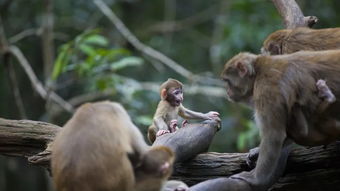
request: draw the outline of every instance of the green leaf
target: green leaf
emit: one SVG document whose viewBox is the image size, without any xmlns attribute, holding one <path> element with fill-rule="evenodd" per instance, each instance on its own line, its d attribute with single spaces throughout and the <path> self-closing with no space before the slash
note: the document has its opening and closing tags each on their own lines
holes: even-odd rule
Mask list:
<svg viewBox="0 0 340 191">
<path fill-rule="evenodd" d="M 138 66 L 143 64 L 143 60 L 141 58 L 132 56 L 131 57 L 127 57 L 123 58 L 118 61 L 111 64 L 111 69 L 115 71 L 120 70 L 127 67 L 132 66 Z"/>
<path fill-rule="evenodd" d="M 109 43 L 107 39 L 103 36 L 96 34 L 94 34 L 84 39 L 84 43 L 96 45 L 103 46 L 107 46 Z"/>
<path fill-rule="evenodd" d="M 246 145 L 246 133 L 240 133 L 240 134 L 237 140 L 237 146 L 238 150 L 244 150 L 244 149 Z"/>
<path fill-rule="evenodd" d="M 80 44 L 79 47 L 80 50 L 84 53 L 90 56 L 94 55 L 96 54 L 96 50 L 91 46 L 86 44 Z"/>
<path fill-rule="evenodd" d="M 66 67 L 72 53 L 72 47 L 70 43 L 63 45 L 60 50 L 60 52 L 54 64 L 54 65 L 52 73 L 52 80 L 56 80 L 60 74 L 64 71 L 65 67 Z"/>
<path fill-rule="evenodd" d="M 107 88 L 108 88 L 110 81 L 110 79 L 106 78 L 100 78 L 102 79 L 98 79 L 96 82 L 96 87 L 97 89 L 102 91 L 106 89 Z"/>
</svg>

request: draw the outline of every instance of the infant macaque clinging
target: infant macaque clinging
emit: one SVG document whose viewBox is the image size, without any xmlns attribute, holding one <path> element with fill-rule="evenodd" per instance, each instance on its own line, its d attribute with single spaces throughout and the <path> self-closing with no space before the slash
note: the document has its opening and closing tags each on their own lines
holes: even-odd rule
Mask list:
<svg viewBox="0 0 340 191">
<path fill-rule="evenodd" d="M 183 99 L 183 84 L 177 80 L 169 78 L 168 80 L 163 83 L 160 87 L 160 94 L 161 100 L 158 105 L 154 116 L 152 125 L 148 128 L 148 138 L 151 143 L 155 142 L 156 137 L 163 135 L 163 134 L 175 132 L 178 128 L 177 120 L 178 116 L 180 116 L 185 119 L 199 119 L 206 120 L 215 118 L 219 116 L 219 112 L 211 111 L 207 113 L 195 112 L 190 110 L 186 108 L 182 105 Z M 185 126 L 186 120 L 184 120 L 181 127 Z"/>
</svg>

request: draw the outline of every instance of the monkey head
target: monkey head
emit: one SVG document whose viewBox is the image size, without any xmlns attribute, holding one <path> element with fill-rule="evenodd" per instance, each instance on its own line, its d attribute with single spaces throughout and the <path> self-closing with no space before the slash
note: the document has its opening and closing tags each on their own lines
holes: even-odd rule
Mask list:
<svg viewBox="0 0 340 191">
<path fill-rule="evenodd" d="M 183 101 L 184 97 L 183 96 L 183 92 L 182 87 L 183 89 L 183 84 L 177 80 L 169 78 L 168 80 L 163 83 L 160 87 L 160 95 L 162 100 L 166 100 L 172 106 L 176 107 L 180 105 Z"/>
<path fill-rule="evenodd" d="M 223 70 L 221 74 L 221 78 L 225 83 L 228 99 L 229 101 L 242 102 L 248 102 L 251 97 L 254 84 L 255 76 L 255 70 L 254 65 L 258 56 L 250 53 L 240 53 L 235 56 L 226 63 Z"/>
<path fill-rule="evenodd" d="M 141 181 L 138 183 L 141 184 L 149 182 L 155 182 L 155 181 L 161 184 L 171 175 L 175 158 L 175 156 L 172 150 L 171 151 L 168 147 L 162 146 L 156 146 L 149 149 L 142 157 L 140 162 L 135 169 L 136 179 Z"/>
<path fill-rule="evenodd" d="M 289 34 L 292 30 L 288 29 L 283 29 L 285 30 L 279 30 L 269 35 L 266 39 L 263 44 L 263 46 L 261 49 L 261 53 L 265 55 L 278 55 L 283 54 L 283 45 L 284 41 L 288 38 Z"/>
</svg>

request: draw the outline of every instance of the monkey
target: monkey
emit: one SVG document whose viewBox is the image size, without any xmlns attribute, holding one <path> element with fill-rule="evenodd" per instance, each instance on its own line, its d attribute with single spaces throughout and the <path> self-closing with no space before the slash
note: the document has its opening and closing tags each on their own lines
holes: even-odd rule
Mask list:
<svg viewBox="0 0 340 191">
<path fill-rule="evenodd" d="M 161 152 L 160 153 L 157 148 L 149 151 L 142 161 L 140 165 L 135 168 L 135 175 L 137 182 L 135 189 L 137 191 L 160 191 L 160 187 L 162 191 L 188 191 L 188 186 L 184 183 L 180 181 L 176 181 L 172 180 L 170 181 L 166 181 L 172 173 L 174 159 L 173 152 L 169 149 L 160 148 Z M 168 151 L 168 155 L 163 153 L 164 151 Z M 168 161 L 170 157 L 171 161 Z"/>
<path fill-rule="evenodd" d="M 246 103 L 254 109 L 255 117 L 255 121 L 260 130 L 261 140 L 259 151 L 259 157 L 255 169 L 249 172 L 243 172 L 230 178 L 245 181 L 252 187 L 252 190 L 267 190 L 276 179 L 278 171 L 282 172 L 281 166 L 284 169 L 287 158 L 281 152 L 293 140 L 296 144 L 311 146 L 324 145 L 337 140 L 340 136 L 339 110 L 340 110 L 338 99 L 333 103 L 329 104 L 321 114 L 317 110 L 322 102 L 317 92 L 324 93 L 322 89 L 317 89 L 316 83 L 321 79 L 327 80 L 327 86 L 336 99 L 340 96 L 340 50 L 328 50 L 324 51 L 302 51 L 291 54 L 274 56 L 262 55 L 257 55 L 250 53 L 241 53 L 233 57 L 226 63 L 222 72 L 221 77 L 225 84 L 228 99 L 235 102 Z M 297 125 L 294 107 L 298 106 L 303 115 L 311 119 L 308 123 L 308 133 L 303 136 L 294 130 L 296 123 Z M 289 151 L 284 154 L 288 155 Z"/>
<path fill-rule="evenodd" d="M 261 52 L 264 54 L 273 55 L 288 54 L 303 50 L 308 50 L 312 51 L 338 49 L 340 48 L 340 28 L 315 29 L 306 28 L 300 27 L 302 28 L 290 29 L 285 29 L 276 31 L 268 36 L 265 40 L 261 49 Z"/>
<path fill-rule="evenodd" d="M 169 177 L 171 175 L 174 161 L 174 154 L 169 148 L 165 147 L 155 147 L 154 149 L 150 149 L 140 163 L 136 166 L 135 171 L 135 177 L 137 181 L 136 185 L 135 190 L 140 191 L 160 191 L 166 181 Z"/>
<path fill-rule="evenodd" d="M 211 119 L 219 117 L 219 112 L 211 111 L 207 113 L 202 113 L 193 111 L 186 108 L 182 105 L 183 99 L 184 98 L 183 93 L 183 85 L 180 81 L 173 79 L 169 78 L 168 80 L 161 84 L 160 89 L 160 95 L 161 99 L 158 105 L 155 113 L 153 118 L 153 122 L 151 126 L 149 126 L 148 131 L 148 138 L 151 143 L 155 142 L 156 137 L 158 137 L 164 134 L 169 133 L 175 132 L 178 128 L 177 121 L 178 116 L 179 116 L 185 119 L 202 119 L 204 120 Z M 186 120 L 182 124 L 182 128 L 187 122 Z"/>
<path fill-rule="evenodd" d="M 90 191 L 96 190 L 107 191 L 111 190 L 130 191 L 160 191 L 163 185 L 171 173 L 174 160 L 174 153 L 168 148 L 164 146 L 159 146 L 151 147 L 146 144 L 142 135 L 138 128 L 133 124 L 127 112 L 119 103 L 104 101 L 105 102 L 88 103 L 84 104 L 78 108 L 73 117 L 69 120 L 58 134 L 52 144 L 52 155 L 51 162 L 53 179 L 57 190 L 62 191 L 73 191 L 77 190 Z"/>
</svg>

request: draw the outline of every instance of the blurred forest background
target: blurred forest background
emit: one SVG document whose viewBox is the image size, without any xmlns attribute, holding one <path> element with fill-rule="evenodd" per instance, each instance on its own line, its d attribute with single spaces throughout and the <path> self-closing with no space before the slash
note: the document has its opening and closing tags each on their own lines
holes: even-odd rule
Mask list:
<svg viewBox="0 0 340 191">
<path fill-rule="evenodd" d="M 29 119 L 49 122 L 62 126 L 71 115 L 70 110 L 85 102 L 107 99 L 121 102 L 128 111 L 137 127 L 145 134 L 159 100 L 158 85 L 169 77 L 178 79 L 185 84 L 185 94 L 184 105 L 196 111 L 208 112 L 212 110 L 220 112 L 222 120 L 222 129 L 216 136 L 210 150 L 218 152 L 244 152 L 258 144 L 258 132 L 252 121 L 252 111 L 243 106 L 226 102 L 222 83 L 217 79 L 226 60 L 241 51 L 260 52 L 262 42 L 268 34 L 283 27 L 282 21 L 272 2 L 268 0 L 147 0 L 108 0 L 104 1 L 117 16 L 109 19 L 99 1 L 61 0 L 57 1 L 47 0 L 22 1 L 0 0 L 0 34 L 4 34 L 0 38 L 21 61 L 11 55 L 1 53 L 0 62 L 0 117 L 10 119 Z M 42 168 L 29 166 L 25 160 L 0 156 L 0 191 L 44 191 L 53 190 L 48 173 Z M 335 27 L 340 24 L 340 14 L 336 14 L 340 7 L 340 0 L 297 0 L 305 15 L 315 15 L 320 19 L 315 28 Z M 36 91 L 39 85 L 37 81 L 32 85 L 31 80 L 35 75 L 45 89 Z M 32 67 L 30 79 L 21 64 Z M 132 32 L 126 31 L 124 25 Z"/>
</svg>

